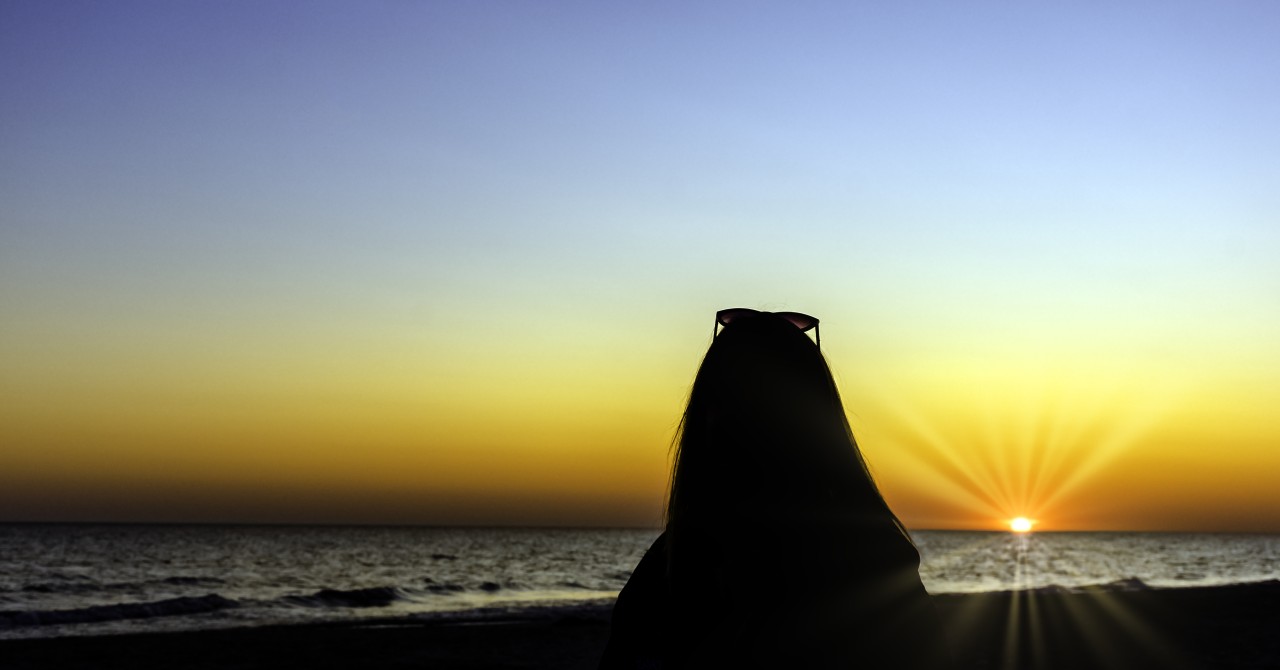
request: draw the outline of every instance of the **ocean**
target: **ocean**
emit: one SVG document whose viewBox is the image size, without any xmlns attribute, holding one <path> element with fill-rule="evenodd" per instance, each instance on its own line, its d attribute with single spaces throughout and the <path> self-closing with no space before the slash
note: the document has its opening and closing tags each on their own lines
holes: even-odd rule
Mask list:
<svg viewBox="0 0 1280 670">
<path fill-rule="evenodd" d="M 617 594 L 657 531 L 621 529 L 517 529 L 394 527 L 14 524 L 0 526 L 0 639 L 151 632 L 383 618 L 494 618 L 543 608 L 606 603 Z M 922 554 L 921 576 L 930 593 L 966 593 L 1028 589 L 1069 590 L 1096 588 L 1123 590 L 1223 585 L 1280 579 L 1280 535 L 1089 532 L 1013 534 L 1005 532 L 918 531 L 911 533 Z M 803 576 L 776 574 L 770 579 L 784 584 Z M 769 588 L 767 581 L 743 588 Z"/>
</svg>

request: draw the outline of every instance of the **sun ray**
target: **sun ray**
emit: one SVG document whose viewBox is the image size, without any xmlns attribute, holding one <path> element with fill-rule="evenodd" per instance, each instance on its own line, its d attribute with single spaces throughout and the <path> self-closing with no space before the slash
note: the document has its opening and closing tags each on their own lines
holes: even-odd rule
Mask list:
<svg viewBox="0 0 1280 670">
<path fill-rule="evenodd" d="M 1072 593 L 1047 583 L 1038 566 L 1061 562 L 1061 558 L 1034 554 L 1051 546 L 1036 542 L 1036 519 L 1053 519 L 1073 493 L 1134 447 L 1169 414 L 1174 394 L 1148 393 L 1138 396 L 1120 388 L 1104 389 L 1042 384 L 1015 398 L 1000 399 L 990 395 L 972 399 L 968 412 L 933 414 L 917 405 L 878 398 L 882 430 L 886 430 L 899 458 L 906 458 L 916 476 L 911 483 L 918 498 L 943 499 L 968 513 L 980 513 L 1016 533 L 985 536 L 928 556 L 940 576 L 948 573 L 947 566 L 980 552 L 993 550 L 992 542 L 1009 542 L 1009 573 L 995 572 L 994 577 L 1006 585 L 1004 593 L 990 594 L 965 605 L 976 616 L 1003 616 L 1003 638 L 997 662 L 1008 668 L 1047 666 L 1063 640 L 1080 639 L 1090 646 L 1082 652 L 1102 667 L 1123 667 L 1125 658 L 1160 658 L 1174 668 L 1176 659 L 1165 651 L 1171 647 L 1128 601 L 1102 592 Z M 966 634 L 965 621 L 973 621 L 967 612 L 955 620 L 959 627 L 950 634 L 962 639 Z"/>
<path fill-rule="evenodd" d="M 890 490 L 911 490 L 910 498 L 931 511 L 932 524 L 974 523 L 977 519 L 940 515 L 936 510 L 950 508 L 982 514 L 980 524 L 988 529 L 1007 528 L 1009 520 L 1020 516 L 1039 520 L 1050 531 L 1080 515 L 1079 510 L 1065 514 L 1057 508 L 1069 502 L 1070 496 L 1139 444 L 1168 413 L 1176 393 L 1169 390 L 1084 380 L 1048 369 L 1031 384 L 1014 389 L 1009 380 L 975 374 L 962 380 L 974 389 L 960 404 L 939 405 L 928 390 L 885 392 L 884 388 L 857 401 L 861 415 L 876 415 L 868 425 L 869 462 L 874 466 L 880 448 L 907 462 L 894 473 L 912 472 L 910 479 L 888 477 Z"/>
<path fill-rule="evenodd" d="M 1041 508 L 1048 508 L 1046 489 L 1058 487 L 1052 482 L 1061 478 L 1063 470 L 1070 467 L 1070 457 L 1079 451 L 1081 445 L 1087 441 L 1083 437 L 1099 423 L 1099 402 L 1096 395 L 1089 399 L 1080 401 L 1080 406 L 1067 411 L 1060 398 L 1054 413 L 1060 418 L 1053 422 L 1053 427 L 1043 441 L 1038 443 L 1041 457 L 1031 481 L 1028 499 Z"/>
<path fill-rule="evenodd" d="M 981 518 L 997 516 L 1001 513 L 1001 507 L 990 498 L 981 487 L 956 476 L 957 472 L 939 468 L 936 464 L 909 450 L 903 450 L 900 455 L 914 464 L 916 475 L 914 479 L 916 494 L 919 498 L 930 500 L 940 500 L 952 506 L 961 506 L 967 511 Z M 927 478 L 927 482 L 919 481 Z"/>
<path fill-rule="evenodd" d="M 1010 601 L 1005 625 L 1004 644 L 1004 659 L 1002 667 L 1009 668 L 1022 668 L 1024 664 L 1020 662 L 1019 649 L 1019 641 L 1023 630 L 1020 624 L 1021 614 L 1021 607 L 1024 594 L 1016 591 L 1010 594 Z"/>
<path fill-rule="evenodd" d="M 989 474 L 984 473 L 982 468 L 976 467 L 973 461 L 961 457 L 954 446 L 954 441 L 948 439 L 922 415 L 901 404 L 888 405 L 879 400 L 886 411 L 881 413 L 881 419 L 886 421 L 890 434 L 898 437 L 894 439 L 900 455 L 908 456 L 919 466 L 951 480 L 953 484 L 960 486 L 972 497 L 985 502 L 990 511 L 988 516 L 999 517 L 1009 509 L 1011 504 L 1003 488 L 994 484 Z"/>
<path fill-rule="evenodd" d="M 931 553 L 929 557 L 931 562 L 941 563 L 945 561 L 954 561 L 962 564 L 966 562 L 969 557 L 981 551 L 988 551 L 992 545 L 997 545 L 1003 542 L 1003 538 L 998 535 L 983 533 L 975 535 L 973 540 L 967 543 L 959 545 L 945 552 Z"/>
<path fill-rule="evenodd" d="M 1136 443 L 1138 439 L 1154 427 L 1165 414 L 1168 407 L 1152 407 L 1127 413 L 1123 422 L 1117 421 L 1098 437 L 1092 449 L 1081 450 L 1082 457 L 1060 481 L 1057 486 L 1043 498 L 1042 505 L 1049 507 L 1115 460 Z"/>
<path fill-rule="evenodd" d="M 1057 407 L 1061 404 L 1060 391 L 1056 388 L 1043 391 L 1037 410 L 1030 413 L 1035 419 L 1029 422 L 1021 443 L 1028 446 L 1020 451 L 1023 456 L 1019 491 L 1020 495 L 1018 502 L 1021 506 L 1028 507 L 1038 500 L 1037 491 L 1041 478 L 1044 453 L 1054 441 L 1061 414 Z"/>
<path fill-rule="evenodd" d="M 1035 565 L 1044 563 L 1045 558 L 1060 561 L 1070 555 L 1040 556 L 1041 560 L 1031 560 L 1036 553 L 1052 550 L 1048 546 L 1038 542 L 1035 536 L 1018 536 L 1015 541 L 1015 565 L 1019 590 L 1010 595 L 1017 604 L 1017 617 L 1009 616 L 1017 622 L 1006 627 L 1015 640 L 1006 640 L 1006 658 L 1015 658 L 1018 664 L 1010 667 L 1025 667 L 1029 658 L 1031 667 L 1041 667 L 1047 660 L 1044 642 L 1052 637 L 1058 639 L 1079 639 L 1088 643 L 1084 647 L 1099 667 L 1135 667 L 1145 661 L 1157 660 L 1159 667 L 1182 668 L 1176 640 L 1170 640 L 1151 625 L 1141 607 L 1142 591 L 1120 594 L 1102 587 L 1074 587 L 1067 592 L 1047 586 L 1033 571 Z"/>
<path fill-rule="evenodd" d="M 1097 617 L 1107 619 L 1126 633 L 1126 638 L 1136 643 L 1140 651 L 1147 655 L 1159 658 L 1161 662 L 1161 667 L 1172 669 L 1186 667 L 1185 657 L 1176 651 L 1177 643 L 1163 635 L 1140 614 L 1110 592 L 1098 590 L 1087 593 L 1103 616 Z"/>
</svg>

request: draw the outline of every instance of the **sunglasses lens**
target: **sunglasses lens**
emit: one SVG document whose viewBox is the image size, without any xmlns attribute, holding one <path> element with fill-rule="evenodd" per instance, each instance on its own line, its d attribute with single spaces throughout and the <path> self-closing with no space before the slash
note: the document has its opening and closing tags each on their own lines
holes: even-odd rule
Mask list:
<svg viewBox="0 0 1280 670">
<path fill-rule="evenodd" d="M 747 308 L 731 308 L 717 311 L 717 322 L 723 326 L 727 326 L 736 319 L 760 314 L 759 311 Z"/>
<path fill-rule="evenodd" d="M 795 326 L 802 331 L 807 331 L 815 327 L 818 323 L 818 319 L 814 317 L 805 314 L 793 312 L 779 312 L 775 315 L 786 319 Z"/>
</svg>

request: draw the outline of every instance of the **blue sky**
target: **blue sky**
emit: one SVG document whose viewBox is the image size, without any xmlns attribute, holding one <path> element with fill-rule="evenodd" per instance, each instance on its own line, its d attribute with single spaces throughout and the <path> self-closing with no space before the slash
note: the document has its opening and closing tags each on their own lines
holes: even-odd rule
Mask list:
<svg viewBox="0 0 1280 670">
<path fill-rule="evenodd" d="M 1010 381 L 1051 359 L 1111 383 L 1160 371 L 1187 387 L 1248 381 L 1251 398 L 1280 399 L 1280 232 L 1279 48 L 1273 38 L 1280 13 L 1271 3 L 1126 3 L 1053 7 L 982 3 L 647 3 L 641 6 L 591 3 L 6 2 L 0 10 L 0 220 L 0 308 L 13 317 L 0 341 L 10 397 L 88 398 L 118 371 L 145 362 L 136 393 L 205 385 L 256 388 L 264 361 L 282 361 L 281 377 L 348 364 L 320 382 L 389 395 L 408 384 L 357 372 L 410 362 L 420 375 L 582 384 L 612 360 L 617 379 L 644 378 L 637 391 L 657 417 L 677 404 L 717 308 L 736 305 L 806 310 L 824 318 L 824 343 L 851 368 L 927 386 L 941 383 L 912 366 L 1008 365 Z M 503 402 L 529 397 L 519 386 Z"/>
</svg>

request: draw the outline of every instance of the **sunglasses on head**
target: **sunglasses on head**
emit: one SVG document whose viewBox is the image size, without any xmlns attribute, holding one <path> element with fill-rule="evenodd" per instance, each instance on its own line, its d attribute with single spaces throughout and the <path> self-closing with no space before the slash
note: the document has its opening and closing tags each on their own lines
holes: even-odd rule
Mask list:
<svg viewBox="0 0 1280 670">
<path fill-rule="evenodd" d="M 730 308 L 721 310 L 716 313 L 716 319 L 713 329 L 713 338 L 718 334 L 720 327 L 730 325 L 734 320 L 764 314 L 771 314 L 786 320 L 796 327 L 802 332 L 806 332 L 812 329 L 815 333 L 815 343 L 820 349 L 820 342 L 819 319 L 806 314 L 795 312 L 764 312 L 748 308 Z"/>
</svg>

